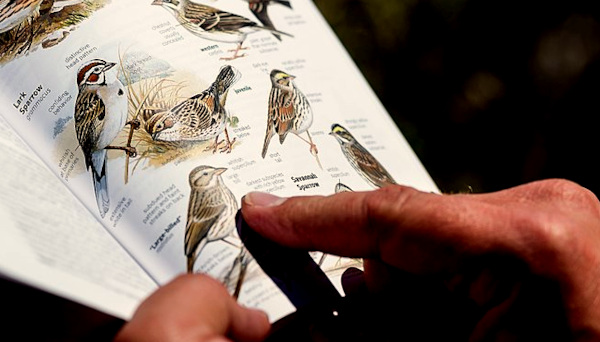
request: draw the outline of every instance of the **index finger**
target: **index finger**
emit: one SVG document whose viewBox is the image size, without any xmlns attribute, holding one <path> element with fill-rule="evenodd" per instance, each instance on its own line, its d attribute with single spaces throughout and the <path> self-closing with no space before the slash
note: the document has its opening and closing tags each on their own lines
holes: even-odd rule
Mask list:
<svg viewBox="0 0 600 342">
<path fill-rule="evenodd" d="M 440 195 L 422 192 L 406 186 L 389 186 L 379 190 L 367 192 L 346 192 L 328 196 L 293 197 L 288 199 L 280 199 L 269 194 L 251 193 L 244 197 L 242 212 L 247 223 L 260 234 L 283 245 L 352 257 L 377 258 L 391 265 L 407 270 L 419 272 L 429 272 L 454 266 L 463 255 L 494 251 L 505 252 L 510 248 L 515 248 L 522 239 L 520 232 L 508 228 L 529 217 L 492 202 L 484 195 Z"/>
</svg>

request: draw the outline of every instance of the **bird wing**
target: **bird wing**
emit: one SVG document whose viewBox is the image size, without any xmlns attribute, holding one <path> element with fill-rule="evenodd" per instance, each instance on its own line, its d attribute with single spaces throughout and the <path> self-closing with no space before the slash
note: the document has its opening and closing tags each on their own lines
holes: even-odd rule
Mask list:
<svg viewBox="0 0 600 342">
<path fill-rule="evenodd" d="M 0 0 L 0 14 L 3 14 L 5 8 L 7 8 L 11 0 Z M 4 19 L 3 16 L 0 15 L 0 18 L 3 19 Z"/>
<path fill-rule="evenodd" d="M 293 126 L 293 122 L 296 117 L 292 99 L 292 94 L 284 91 L 276 98 L 273 104 L 274 116 L 274 123 L 275 131 L 281 136 L 279 137 L 284 137 L 290 130 Z"/>
<path fill-rule="evenodd" d="M 79 143 L 85 156 L 86 166 L 88 169 L 92 164 L 92 154 L 96 149 L 96 143 L 103 128 L 106 111 L 104 103 L 100 97 L 95 92 L 85 91 L 80 91 L 76 100 L 74 117 L 75 119 L 75 127 Z"/>
<path fill-rule="evenodd" d="M 215 96 L 211 92 L 205 91 L 186 100 L 175 107 L 171 111 L 175 119 L 184 126 L 196 130 L 201 130 L 206 129 L 211 126 L 213 120 L 213 113 L 215 110 Z"/>
<path fill-rule="evenodd" d="M 356 141 L 349 151 L 352 155 L 358 166 L 366 175 L 369 175 L 369 178 L 376 184 L 380 187 L 386 183 L 391 184 L 396 184 L 392 177 L 370 152 L 367 151 L 362 145 L 357 142 Z"/>
<path fill-rule="evenodd" d="M 217 221 L 222 212 L 226 209 L 225 203 L 221 202 L 205 203 L 206 201 L 202 201 L 203 196 L 201 192 L 197 191 L 192 191 L 188 209 L 188 215 L 185 236 L 184 246 L 186 255 L 189 256 L 194 254 L 198 245 L 207 235 L 209 231 Z"/>
<path fill-rule="evenodd" d="M 238 15 L 205 5 L 191 2 L 188 2 L 184 9 L 184 14 L 185 18 L 198 24 L 204 31 L 217 30 L 226 31 L 237 30 L 243 27 L 258 25 L 253 21 L 247 18 Z"/>
</svg>

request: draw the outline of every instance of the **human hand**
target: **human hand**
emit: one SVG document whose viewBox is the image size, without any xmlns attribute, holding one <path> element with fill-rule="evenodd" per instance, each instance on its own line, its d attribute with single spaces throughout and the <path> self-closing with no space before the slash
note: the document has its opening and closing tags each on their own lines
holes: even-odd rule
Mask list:
<svg viewBox="0 0 600 342">
<path fill-rule="evenodd" d="M 316 196 L 284 199 L 261 193 L 250 193 L 243 199 L 242 212 L 247 223 L 260 234 L 285 246 L 366 259 L 364 276 L 367 288 L 373 293 L 396 294 L 395 302 L 380 296 L 381 305 L 391 305 L 388 309 L 371 307 L 373 311 L 391 312 L 409 320 L 417 309 L 417 318 L 427 320 L 418 327 L 429 331 L 419 331 L 425 336 L 444 324 L 433 320 L 459 322 L 455 312 L 469 312 L 452 310 L 452 300 L 441 301 L 440 287 L 453 296 L 464 295 L 477 309 L 464 336 L 474 341 L 489 340 L 540 340 L 544 338 L 555 340 L 594 340 L 600 338 L 600 202 L 591 192 L 573 183 L 562 180 L 546 180 L 488 194 L 440 195 L 420 192 L 405 186 L 391 186 L 371 192 L 342 193 L 326 197 Z M 400 332 L 412 324 L 386 315 L 385 324 Z M 407 314 L 399 315 L 406 306 L 410 310 Z M 445 336 L 441 330 L 435 337 Z M 449 309 L 435 306 L 448 305 Z"/>
<path fill-rule="evenodd" d="M 224 287 L 217 281 L 207 276 L 198 274 L 188 274 L 179 276 L 166 285 L 160 288 L 143 302 L 137 310 L 132 318 L 119 332 L 114 341 L 118 342 L 139 341 L 149 342 L 214 341 L 262 341 L 268 333 L 270 326 L 266 315 L 262 312 L 242 307 L 232 298 Z"/>
</svg>

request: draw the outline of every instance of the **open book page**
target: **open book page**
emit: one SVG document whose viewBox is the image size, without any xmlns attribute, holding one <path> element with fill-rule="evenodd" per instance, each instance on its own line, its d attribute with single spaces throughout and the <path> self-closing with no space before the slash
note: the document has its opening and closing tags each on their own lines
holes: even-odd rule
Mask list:
<svg viewBox="0 0 600 342">
<path fill-rule="evenodd" d="M 3 237 L 0 241 L 0 273 L 10 278 L 75 301 L 124 319 L 128 319 L 142 299 L 155 289 L 156 285 L 148 276 L 73 196 L 64 186 L 18 138 L 0 116 L 0 166 L 0 225 Z"/>
<path fill-rule="evenodd" d="M 426 191 L 437 191 L 435 185 L 311 1 L 307 0 L 259 2 L 236 0 L 201 1 L 173 0 L 98 0 L 50 9 L 4 34 L 0 89 L 2 113 L 23 138 L 90 211 L 160 285 L 182 272 L 205 272 L 223 281 L 242 304 L 266 310 L 273 321 L 292 311 L 293 307 L 247 253 L 238 238 L 233 219 L 244 193 L 255 190 L 274 193 L 280 196 L 309 195 L 328 195 L 338 191 L 371 190 L 393 182 L 407 184 Z M 343 268 L 358 261 L 313 255 L 334 279 Z"/>
</svg>

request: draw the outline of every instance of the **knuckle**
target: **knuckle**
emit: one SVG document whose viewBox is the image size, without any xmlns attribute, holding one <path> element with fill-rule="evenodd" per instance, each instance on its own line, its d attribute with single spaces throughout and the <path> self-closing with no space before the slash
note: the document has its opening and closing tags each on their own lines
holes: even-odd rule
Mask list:
<svg viewBox="0 0 600 342">
<path fill-rule="evenodd" d="M 548 197 L 552 200 L 576 204 L 588 207 L 598 207 L 598 199 L 591 191 L 574 182 L 563 179 L 551 179 L 542 182 L 543 190 Z"/>
</svg>

